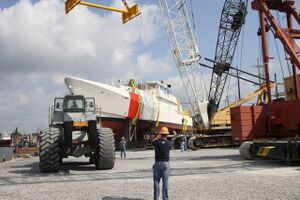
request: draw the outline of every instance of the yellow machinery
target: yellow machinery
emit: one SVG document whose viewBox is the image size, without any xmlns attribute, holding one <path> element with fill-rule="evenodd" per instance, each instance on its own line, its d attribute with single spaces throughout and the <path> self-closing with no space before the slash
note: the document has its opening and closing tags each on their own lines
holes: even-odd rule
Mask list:
<svg viewBox="0 0 300 200">
<path fill-rule="evenodd" d="M 136 17 L 140 14 L 138 6 L 138 4 L 133 5 L 135 6 L 129 7 L 128 5 L 126 1 L 127 0 L 122 0 L 123 4 L 124 4 L 125 10 L 120 9 L 106 6 L 98 4 L 92 3 L 87 2 L 79 0 L 67 0 L 65 3 L 65 8 L 66 14 L 70 12 L 74 7 L 80 4 L 81 5 L 90 6 L 88 7 L 93 7 L 97 8 L 111 11 L 118 12 L 122 13 L 122 18 L 123 24 Z"/>
<path fill-rule="evenodd" d="M 256 97 L 258 97 L 257 105 L 262 103 L 262 97 L 266 92 L 267 88 L 264 84 L 264 86 L 262 86 L 258 89 L 252 93 L 251 93 L 235 102 L 221 109 L 213 115 L 211 121 L 210 119 L 211 129 L 229 129 L 231 128 L 230 109 L 230 108 L 238 106 Z M 276 87 L 276 84 L 274 83 L 269 87 L 273 88 Z"/>
<path fill-rule="evenodd" d="M 242 98 L 235 102 L 221 109 L 214 113 L 210 121 L 210 127 L 208 130 L 203 127 L 198 126 L 194 128 L 196 128 L 196 132 L 201 134 L 195 134 L 191 135 L 188 141 L 188 145 L 190 149 L 198 149 L 203 147 L 207 147 L 224 146 L 232 145 L 231 132 L 231 125 L 230 108 L 238 106 L 258 96 L 258 100 L 256 104 L 261 104 L 264 94 L 266 93 L 267 87 L 264 85 L 252 93 L 243 98 Z M 271 88 L 276 87 L 275 83 L 271 84 Z M 206 134 L 207 130 L 211 135 Z"/>
<path fill-rule="evenodd" d="M 287 77 L 284 78 L 285 94 L 286 100 L 291 100 L 295 99 L 295 93 L 296 95 L 295 87 L 295 82 L 297 83 L 297 88 L 300 88 L 300 75 L 299 73 L 296 77 L 296 81 L 295 81 L 294 83 L 294 81 L 293 76 Z M 300 91 L 297 91 L 298 94 Z"/>
</svg>

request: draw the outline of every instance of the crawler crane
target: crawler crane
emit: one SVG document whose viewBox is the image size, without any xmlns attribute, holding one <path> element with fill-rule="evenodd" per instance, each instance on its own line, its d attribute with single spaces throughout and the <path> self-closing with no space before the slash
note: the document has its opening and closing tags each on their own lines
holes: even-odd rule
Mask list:
<svg viewBox="0 0 300 200">
<path fill-rule="evenodd" d="M 265 72 L 266 80 L 268 104 L 265 105 L 266 109 L 255 107 L 253 109 L 262 110 L 259 112 L 252 112 L 250 113 L 256 120 L 254 124 L 250 127 L 252 131 L 248 136 L 252 141 L 244 142 L 240 147 L 240 153 L 244 158 L 249 159 L 260 157 L 283 159 L 290 163 L 295 160 L 300 160 L 300 141 L 299 137 L 300 133 L 300 108 L 299 89 L 297 83 L 297 73 L 300 69 L 300 49 L 295 40 L 300 38 L 300 30 L 293 27 L 295 21 L 299 28 L 300 22 L 300 13 L 296 11 L 295 1 L 289 0 L 252 0 L 252 9 L 257 10 L 259 14 L 260 25 L 259 34 L 261 37 L 263 60 Z M 274 35 L 282 44 L 286 53 L 287 57 L 286 59 L 289 60 L 292 67 L 293 75 L 294 92 L 295 98 L 292 100 L 272 101 L 269 74 L 269 55 L 267 33 L 268 31 L 272 31 Z M 287 27 L 283 28 L 275 19 L 271 11 L 281 12 L 286 14 L 287 23 Z M 242 121 L 236 120 L 232 123 L 236 123 L 243 130 L 236 133 L 241 136 L 246 133 L 243 129 L 244 125 Z M 238 113 L 240 117 L 248 117 L 242 112 Z"/>
<path fill-rule="evenodd" d="M 183 82 L 184 87 L 192 108 L 194 115 L 194 125 L 197 133 L 192 136 L 189 141 L 189 147 L 194 149 L 201 146 L 222 145 L 231 144 L 230 125 L 230 119 L 224 115 L 225 120 L 220 120 L 226 124 L 216 124 L 215 116 L 218 116 L 219 122 L 221 113 L 217 114 L 219 105 L 236 47 L 242 26 L 245 22 L 245 18 L 247 13 L 248 0 L 226 0 L 222 12 L 221 17 L 217 44 L 216 49 L 212 78 L 208 98 L 206 95 L 202 78 L 199 71 L 200 67 L 199 63 L 200 57 L 198 47 L 198 42 L 193 28 L 191 22 L 189 14 L 185 0 L 158 0 L 159 5 L 163 21 L 168 37 L 172 54 Z M 226 127 L 223 129 L 218 127 Z M 239 105 L 238 103 L 232 105 Z"/>
</svg>

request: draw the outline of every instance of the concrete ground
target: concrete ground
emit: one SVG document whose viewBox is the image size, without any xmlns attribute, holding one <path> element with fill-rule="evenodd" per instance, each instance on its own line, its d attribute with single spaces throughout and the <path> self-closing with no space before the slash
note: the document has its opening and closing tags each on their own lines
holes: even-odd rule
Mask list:
<svg viewBox="0 0 300 200">
<path fill-rule="evenodd" d="M 2 163 L 0 163 L 0 199 L 23 199 L 92 199 L 113 200 L 152 199 L 153 188 L 152 176 L 153 150 L 146 151 L 135 151 L 127 152 L 127 159 L 121 160 L 117 151 L 115 169 L 104 171 L 98 171 L 94 170 L 94 166 L 87 163 L 88 158 L 72 158 L 66 159 L 61 171 L 59 173 L 43 174 L 39 173 L 38 164 L 38 157 L 18 159 Z M 296 199 L 300 199 L 300 165 L 288 166 L 284 162 L 278 161 L 248 161 L 243 159 L 239 156 L 237 148 L 218 148 L 216 149 L 206 149 L 195 151 L 180 152 L 179 150 L 172 150 L 171 173 L 169 187 L 170 199 L 187 200 L 232 199 Z"/>
</svg>

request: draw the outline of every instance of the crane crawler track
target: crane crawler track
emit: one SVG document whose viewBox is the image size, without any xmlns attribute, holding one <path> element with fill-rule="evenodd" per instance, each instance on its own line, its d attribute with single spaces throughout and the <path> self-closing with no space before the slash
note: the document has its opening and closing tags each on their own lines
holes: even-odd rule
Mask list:
<svg viewBox="0 0 300 200">
<path fill-rule="evenodd" d="M 233 145 L 232 141 L 231 134 L 227 133 L 229 134 L 223 134 L 207 135 L 205 134 L 195 135 L 188 139 L 188 147 L 193 150 L 196 150 L 201 148 L 210 147 L 220 147 L 231 146 Z"/>
</svg>

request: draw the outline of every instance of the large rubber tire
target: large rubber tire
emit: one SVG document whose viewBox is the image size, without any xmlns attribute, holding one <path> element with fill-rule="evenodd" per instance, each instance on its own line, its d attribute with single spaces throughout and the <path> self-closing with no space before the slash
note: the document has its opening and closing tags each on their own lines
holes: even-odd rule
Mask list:
<svg viewBox="0 0 300 200">
<path fill-rule="evenodd" d="M 115 159 L 115 142 L 113 133 L 111 129 L 109 128 L 102 128 L 98 129 L 98 143 L 95 154 L 95 163 L 96 169 L 102 170 L 111 169 L 114 167 Z"/>
<path fill-rule="evenodd" d="M 40 159 L 39 166 L 41 172 L 55 172 L 59 171 L 61 165 L 60 146 L 59 147 L 60 132 L 58 128 L 49 128 L 42 131 L 41 130 L 39 145 L 40 143 L 40 147 L 39 158 Z"/>
</svg>

